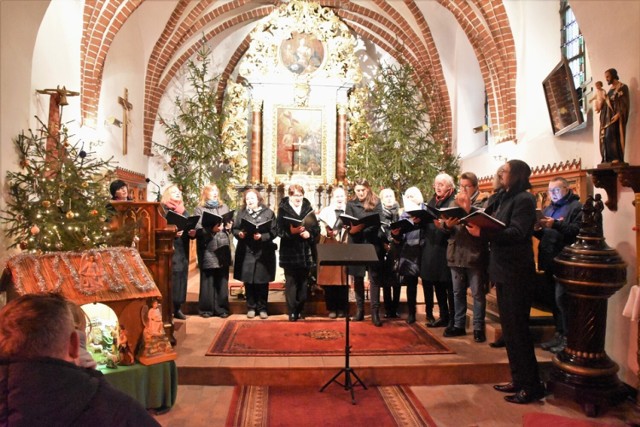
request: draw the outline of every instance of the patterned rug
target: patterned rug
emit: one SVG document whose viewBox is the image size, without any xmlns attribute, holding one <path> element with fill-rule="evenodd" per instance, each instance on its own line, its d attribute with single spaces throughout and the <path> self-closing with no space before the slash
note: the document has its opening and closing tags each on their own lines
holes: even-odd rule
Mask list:
<svg viewBox="0 0 640 427">
<path fill-rule="evenodd" d="M 236 386 L 226 421 L 226 427 L 291 426 L 320 426 L 325 427 L 355 425 L 416 427 L 425 426 L 437 426 L 408 386 L 397 386 L 370 387 L 366 390 L 360 387 L 355 388 L 356 405 L 352 405 L 350 393 L 338 385 L 332 384 L 321 393 L 318 388 L 297 386 L 279 387 L 255 386 Z"/>
<path fill-rule="evenodd" d="M 318 356 L 343 355 L 345 348 L 345 320 L 307 320 L 295 322 L 281 321 L 231 320 L 226 322 L 214 339 L 206 354 L 208 356 Z M 403 320 L 384 321 L 383 328 L 376 327 L 370 322 L 350 322 L 350 336 L 351 354 L 376 356 L 383 355 L 420 355 L 453 353 L 447 346 L 428 332 L 426 328 L 416 323 L 409 325 Z"/>
</svg>

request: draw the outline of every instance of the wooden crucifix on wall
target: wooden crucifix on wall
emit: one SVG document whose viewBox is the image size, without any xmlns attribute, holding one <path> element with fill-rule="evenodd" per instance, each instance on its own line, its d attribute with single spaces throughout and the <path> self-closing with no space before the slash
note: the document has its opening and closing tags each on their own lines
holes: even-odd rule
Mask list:
<svg viewBox="0 0 640 427">
<path fill-rule="evenodd" d="M 128 127 L 130 120 L 129 115 L 129 111 L 132 110 L 133 106 L 128 99 L 128 90 L 126 87 L 124 90 L 124 97 L 118 97 L 118 103 L 122 106 L 123 110 L 122 128 L 123 130 L 123 155 L 127 155 L 128 149 Z"/>
</svg>

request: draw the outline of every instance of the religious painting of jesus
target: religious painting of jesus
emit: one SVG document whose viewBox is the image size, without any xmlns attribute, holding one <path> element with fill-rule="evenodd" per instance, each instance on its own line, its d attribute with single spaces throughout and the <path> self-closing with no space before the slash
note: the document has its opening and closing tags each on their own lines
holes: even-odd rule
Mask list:
<svg viewBox="0 0 640 427">
<path fill-rule="evenodd" d="M 281 175 L 302 174 L 319 177 L 323 175 L 323 164 L 322 160 L 323 144 L 322 133 L 323 121 L 322 108 L 278 107 L 276 110 L 277 128 L 275 144 L 276 150 L 275 175 Z"/>
</svg>

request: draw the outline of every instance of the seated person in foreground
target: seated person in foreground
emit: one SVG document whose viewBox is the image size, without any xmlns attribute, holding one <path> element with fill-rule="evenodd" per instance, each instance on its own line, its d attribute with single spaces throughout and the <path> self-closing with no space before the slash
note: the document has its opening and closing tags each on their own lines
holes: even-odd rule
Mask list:
<svg viewBox="0 0 640 427">
<path fill-rule="evenodd" d="M 0 425 L 23 426 L 160 426 L 137 401 L 112 387 L 99 371 L 79 367 L 73 364 L 79 353 L 79 341 L 70 305 L 63 297 L 53 294 L 28 294 L 11 301 L 0 312 Z"/>
</svg>

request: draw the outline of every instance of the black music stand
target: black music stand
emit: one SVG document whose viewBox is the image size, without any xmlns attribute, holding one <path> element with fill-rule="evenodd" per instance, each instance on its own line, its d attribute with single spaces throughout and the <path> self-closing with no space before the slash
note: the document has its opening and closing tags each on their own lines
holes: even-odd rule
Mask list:
<svg viewBox="0 0 640 427">
<path fill-rule="evenodd" d="M 319 244 L 317 247 L 317 261 L 319 266 L 364 266 L 377 263 L 379 261 L 373 244 L 355 244 L 333 245 L 325 245 Z M 348 304 L 345 322 L 345 366 L 328 381 L 319 391 L 323 392 L 325 388 L 333 382 L 335 382 L 351 392 L 352 404 L 356 404 L 354 392 L 354 386 L 360 384 L 366 390 L 366 386 L 351 367 L 349 363 L 350 350 L 349 335 L 350 312 Z M 344 383 L 338 382 L 338 377 L 344 373 L 345 377 Z M 343 283 L 342 286 L 348 286 L 348 283 Z M 356 382 L 353 382 L 351 376 L 355 378 Z"/>
</svg>

